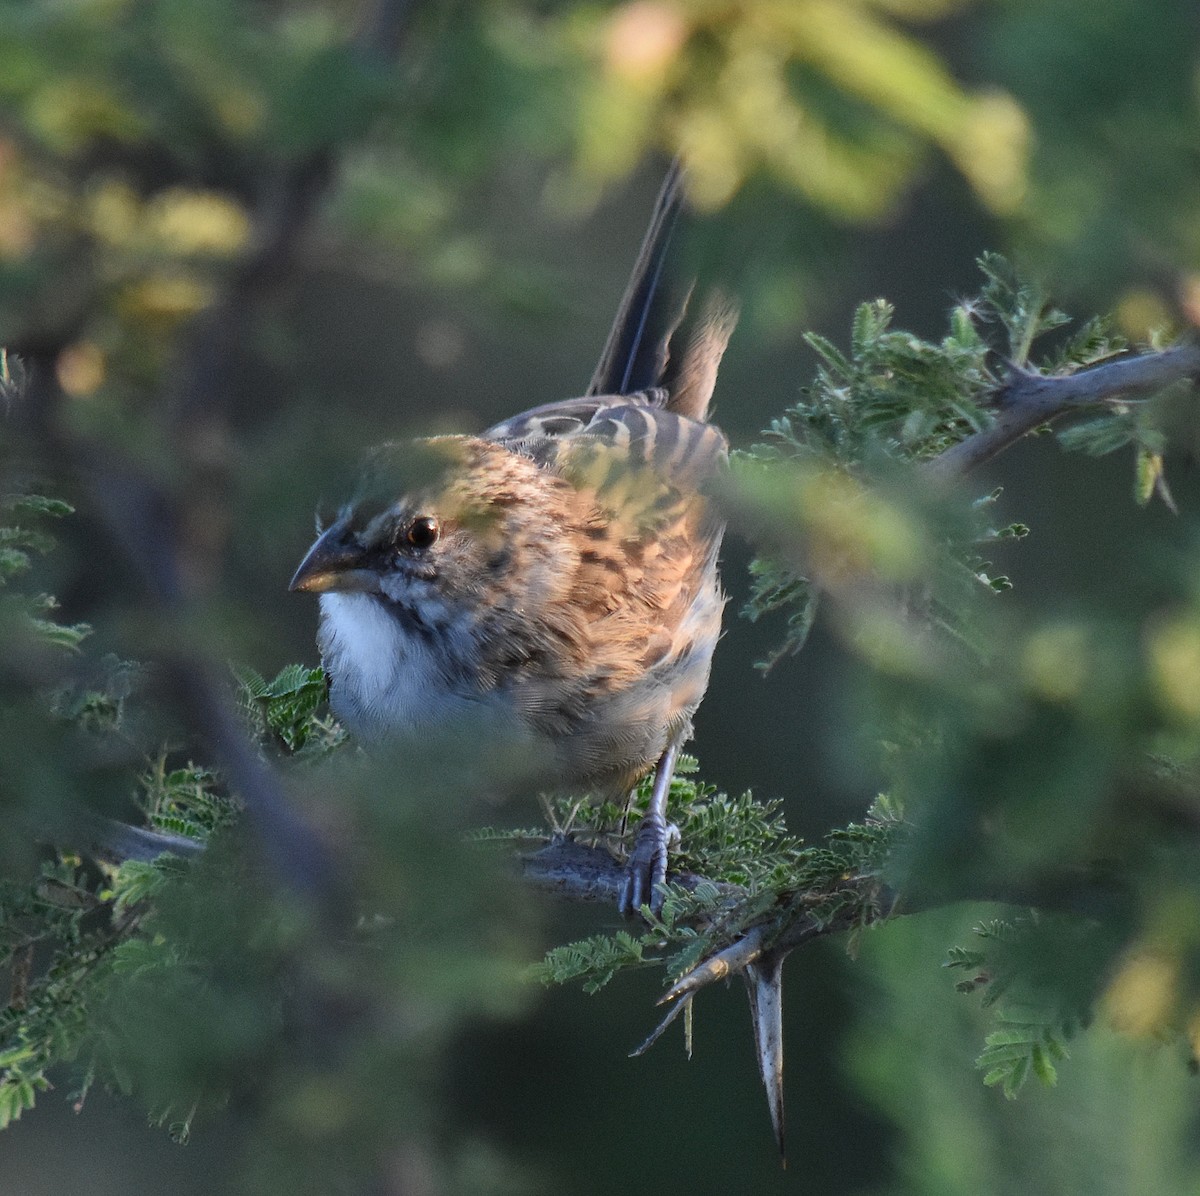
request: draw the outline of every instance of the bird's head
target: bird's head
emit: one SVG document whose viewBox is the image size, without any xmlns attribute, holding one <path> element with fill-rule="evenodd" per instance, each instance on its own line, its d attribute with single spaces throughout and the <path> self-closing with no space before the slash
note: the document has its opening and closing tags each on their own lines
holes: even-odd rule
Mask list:
<svg viewBox="0 0 1200 1196">
<path fill-rule="evenodd" d="M 366 593 L 407 608 L 423 608 L 437 622 L 490 603 L 517 601 L 515 594 L 534 595 L 553 578 L 575 494 L 573 486 L 539 469 L 533 461 L 498 444 L 473 437 L 445 436 L 410 444 L 382 446 L 373 453 L 354 498 L 320 534 L 290 581 L 291 591 Z"/>
</svg>

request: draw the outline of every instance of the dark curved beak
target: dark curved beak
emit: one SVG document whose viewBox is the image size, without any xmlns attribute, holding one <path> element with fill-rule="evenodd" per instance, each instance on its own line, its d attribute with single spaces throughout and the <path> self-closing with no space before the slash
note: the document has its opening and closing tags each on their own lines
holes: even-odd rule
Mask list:
<svg viewBox="0 0 1200 1196">
<path fill-rule="evenodd" d="M 288 587 L 291 592 L 307 592 L 348 591 L 369 592 L 378 590 L 378 574 L 367 567 L 366 555 L 345 518 L 340 518 L 324 531 L 310 549 L 300 564 Z"/>
</svg>

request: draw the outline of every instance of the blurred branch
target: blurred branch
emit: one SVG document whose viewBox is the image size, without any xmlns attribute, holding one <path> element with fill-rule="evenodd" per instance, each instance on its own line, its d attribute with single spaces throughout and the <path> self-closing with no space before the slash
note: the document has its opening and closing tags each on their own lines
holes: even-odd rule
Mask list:
<svg viewBox="0 0 1200 1196">
<path fill-rule="evenodd" d="M 238 348 L 257 306 L 295 273 L 304 237 L 336 176 L 336 146 L 322 145 L 298 160 L 283 164 L 268 182 L 255 221 L 250 247 L 234 271 L 222 298 L 196 322 L 177 367 L 171 403 L 173 442 L 179 445 L 187 467 L 185 490 L 192 519 L 183 518 L 180 529 L 181 566 L 190 580 L 214 578 L 223 541 L 211 531 L 226 521 L 211 517 L 227 505 L 230 460 L 228 414 L 237 392 L 234 375 Z M 354 55 L 364 67 L 392 59 L 399 48 L 411 8 L 411 0 L 377 0 L 353 41 Z"/>
<path fill-rule="evenodd" d="M 1182 344 L 1163 351 L 1121 358 L 1064 376 L 1041 375 L 1015 366 L 1011 367 L 1008 379 L 996 396 L 997 418 L 989 427 L 952 446 L 925 465 L 928 476 L 947 477 L 966 473 L 992 459 L 1033 429 L 1072 412 L 1162 390 L 1176 382 L 1200 377 L 1200 345 Z"/>
<path fill-rule="evenodd" d="M 274 171 L 255 217 L 250 247 L 234 268 L 221 297 L 193 326 L 172 375 L 166 443 L 179 446 L 179 469 L 164 468 L 162 476 L 177 479 L 173 491 L 114 450 L 75 432 L 63 413 L 63 396 L 54 374 L 68 334 L 34 333 L 17 351 L 24 354 L 31 376 L 26 401 L 16 406 L 17 421 L 40 457 L 76 479 L 90 495 L 103 533 L 114 553 L 132 565 L 145 607 L 162 622 L 164 642 L 179 646 L 159 653 L 160 681 L 186 728 L 206 744 L 230 784 L 244 802 L 247 818 L 278 878 L 294 892 L 312 898 L 318 910 L 332 916 L 341 911 L 343 886 L 329 848 L 291 807 L 277 775 L 255 752 L 208 663 L 187 646 L 187 595 L 215 577 L 224 540 L 211 529 L 222 526 L 230 490 L 226 473 L 227 415 L 235 395 L 233 367 L 238 346 L 260 303 L 296 271 L 300 244 L 335 174 L 335 146 L 327 145 Z M 353 42 L 356 55 L 369 64 L 395 55 L 411 5 L 406 1 L 380 0 Z M 121 830 L 107 849 L 128 857 L 160 846 L 154 840 Z M 186 854 L 188 849 L 172 838 L 161 846 Z"/>
<path fill-rule="evenodd" d="M 176 834 L 134 826 L 84 810 L 74 811 L 75 833 L 78 837 L 78 850 L 99 860 L 116 865 L 129 861 L 151 862 L 165 853 L 187 859 L 193 858 L 203 852 L 205 845 L 199 840 Z"/>
<path fill-rule="evenodd" d="M 34 360 L 25 401 L 16 408 L 23 425 L 42 456 L 75 477 L 89 493 L 102 531 L 115 554 L 123 557 L 135 568 L 145 609 L 163 621 L 166 642 L 185 645 L 186 604 L 179 578 L 177 524 L 169 496 L 134 466 L 63 430 L 58 414 L 62 395 L 53 380 L 53 361 Z M 229 783 L 242 799 L 248 820 L 278 878 L 293 892 L 312 898 L 318 910 L 333 918 L 343 907 L 342 887 L 329 849 L 292 808 L 278 777 L 254 750 L 222 687 L 213 679 L 208 665 L 183 646 L 160 653 L 158 679 L 184 725 L 210 750 Z"/>
</svg>

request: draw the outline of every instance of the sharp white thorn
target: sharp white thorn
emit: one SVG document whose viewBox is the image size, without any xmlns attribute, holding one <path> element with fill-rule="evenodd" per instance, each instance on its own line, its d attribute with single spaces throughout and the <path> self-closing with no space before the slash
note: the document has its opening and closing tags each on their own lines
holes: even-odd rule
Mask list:
<svg viewBox="0 0 1200 1196">
<path fill-rule="evenodd" d="M 768 951 L 744 969 L 743 975 L 749 994 L 758 1065 L 767 1098 L 773 1129 L 784 1168 L 786 1164 L 783 1071 L 782 1008 L 782 968 L 787 952 Z"/>
</svg>

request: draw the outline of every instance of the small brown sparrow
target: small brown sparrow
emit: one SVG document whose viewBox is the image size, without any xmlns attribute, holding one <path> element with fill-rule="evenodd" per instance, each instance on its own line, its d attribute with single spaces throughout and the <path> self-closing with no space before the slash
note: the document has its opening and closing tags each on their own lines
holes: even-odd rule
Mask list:
<svg viewBox="0 0 1200 1196">
<path fill-rule="evenodd" d="M 737 318 L 730 304 L 711 302 L 679 354 L 667 353 L 680 321 L 655 343 L 663 259 L 679 200 L 679 171 L 672 167 L 603 357 L 586 396 L 532 408 L 475 436 L 440 436 L 419 443 L 436 462 L 435 476 L 409 493 L 364 494 L 344 507 L 302 560 L 289 588 L 320 593 L 319 644 L 335 713 L 361 740 L 378 740 L 445 729 L 470 718 L 520 748 L 540 789 L 626 799 L 635 783 L 657 766 L 653 796 L 630 854 L 620 902 L 623 913 L 660 905 L 667 860 L 666 798 L 679 746 L 691 735 L 691 719 L 706 690 L 724 602 L 716 566 L 724 523 L 704 492 L 727 460 L 726 438 L 706 419 L 718 366 Z M 387 445 L 376 453 L 376 475 L 398 457 Z"/>
</svg>

